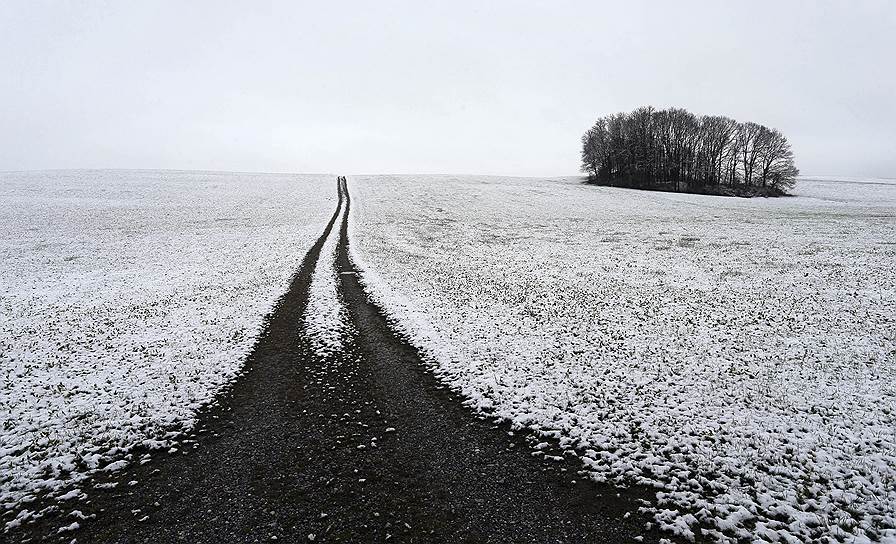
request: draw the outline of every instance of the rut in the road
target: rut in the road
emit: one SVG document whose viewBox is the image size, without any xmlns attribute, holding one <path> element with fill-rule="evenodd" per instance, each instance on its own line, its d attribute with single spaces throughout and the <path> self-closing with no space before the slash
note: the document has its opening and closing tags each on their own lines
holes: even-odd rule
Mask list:
<svg viewBox="0 0 896 544">
<path fill-rule="evenodd" d="M 623 542 L 643 533 L 645 519 L 637 513 L 635 498 L 645 493 L 599 488 L 576 475 L 576 462 L 555 463 L 531 456 L 524 434 L 509 435 L 507 428 L 476 417 L 425 368 L 417 351 L 393 332 L 380 309 L 370 302 L 349 255 L 348 216 L 350 200 L 345 179 L 339 181 L 339 206 L 322 236 L 308 253 L 289 290 L 278 305 L 247 363 L 247 371 L 218 403 L 201 414 L 196 446 L 188 455 L 171 455 L 131 469 L 119 479 L 139 483 L 110 490 L 88 490 L 92 503 L 82 512 L 99 515 L 76 532 L 55 536 L 56 527 L 71 521 L 60 516 L 44 520 L 13 536 L 54 538 L 67 542 L 76 536 L 79 542 L 255 542 L 276 540 L 291 542 Z M 336 259 L 341 303 L 347 306 L 352 326 L 342 351 L 325 358 L 315 353 L 302 327 L 311 278 L 327 235 L 339 236 Z M 644 541 L 658 541 L 658 534 L 647 533 Z"/>
</svg>

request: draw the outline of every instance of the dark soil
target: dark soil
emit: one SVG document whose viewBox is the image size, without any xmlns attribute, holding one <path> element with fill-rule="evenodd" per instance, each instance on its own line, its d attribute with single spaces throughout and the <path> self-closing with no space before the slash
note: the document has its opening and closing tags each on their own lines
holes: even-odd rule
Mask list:
<svg viewBox="0 0 896 544">
<path fill-rule="evenodd" d="M 121 483 L 114 489 L 85 488 L 89 502 L 66 507 L 2 536 L 10 541 L 49 541 L 101 543 L 209 543 L 278 541 L 295 542 L 629 542 L 642 533 L 646 542 L 656 542 L 660 535 L 642 530 L 648 520 L 638 513 L 638 500 L 653 495 L 646 489 L 623 490 L 598 486 L 576 474 L 580 466 L 571 456 L 557 463 L 532 454 L 533 437 L 474 414 L 427 369 L 416 350 L 394 332 L 380 310 L 369 301 L 349 256 L 347 229 L 349 198 L 345 182 L 340 182 L 340 205 L 318 242 L 309 250 L 287 293 L 282 297 L 248 360 L 245 374 L 214 404 L 200 414 L 197 434 L 175 454 L 154 454 L 151 463 L 132 466 L 114 477 Z M 340 276 L 340 295 L 348 309 L 353 330 L 340 353 L 322 358 L 314 353 L 302 327 L 311 278 L 324 242 L 341 214 L 336 266 Z M 66 515 L 75 508 L 94 518 L 80 521 L 81 529 L 56 535 L 58 528 L 74 521 Z"/>
<path fill-rule="evenodd" d="M 713 196 L 725 196 L 746 198 L 761 197 L 783 197 L 792 196 L 779 188 L 741 185 L 693 185 L 684 184 L 677 189 L 674 183 L 651 185 L 643 185 L 630 183 L 623 179 L 610 181 L 596 181 L 592 178 L 586 178 L 584 184 L 650 191 L 708 195 Z"/>
</svg>

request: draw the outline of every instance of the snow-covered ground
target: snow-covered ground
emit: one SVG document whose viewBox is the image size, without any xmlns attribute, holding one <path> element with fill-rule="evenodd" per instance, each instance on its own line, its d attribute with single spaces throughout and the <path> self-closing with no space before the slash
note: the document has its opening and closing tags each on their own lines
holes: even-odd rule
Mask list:
<svg viewBox="0 0 896 544">
<path fill-rule="evenodd" d="M 341 351 L 344 345 L 345 336 L 352 331 L 347 310 L 338 291 L 335 263 L 336 253 L 345 206 L 339 208 L 339 216 L 327 238 L 323 246 L 313 274 L 310 288 L 308 305 L 305 310 L 304 324 L 313 348 L 320 355 L 325 357 Z"/>
<path fill-rule="evenodd" d="M 147 441 L 161 446 L 177 432 L 190 427 L 197 409 L 236 376 L 266 316 L 335 209 L 337 199 L 335 177 L 154 171 L 0 173 L 0 502 L 10 509 L 37 490 L 63 489 L 62 480 L 78 480 L 90 471 L 120 468 L 129 447 Z"/>
<path fill-rule="evenodd" d="M 351 250 L 372 293 L 410 339 L 431 358 L 439 373 L 479 408 L 557 438 L 577 452 L 595 480 L 649 484 L 658 487 L 657 523 L 687 538 L 701 523 L 718 542 L 740 538 L 774 542 L 896 541 L 896 181 L 803 180 L 792 199 L 740 199 L 583 186 L 574 178 L 549 180 L 484 177 L 377 177 L 349 178 L 352 195 Z"/>
</svg>

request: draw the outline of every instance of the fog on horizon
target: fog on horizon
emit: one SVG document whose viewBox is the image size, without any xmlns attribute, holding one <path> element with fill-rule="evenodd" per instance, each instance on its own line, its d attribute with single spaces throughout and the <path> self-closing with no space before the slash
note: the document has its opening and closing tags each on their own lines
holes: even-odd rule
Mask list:
<svg viewBox="0 0 896 544">
<path fill-rule="evenodd" d="M 896 3 L 883 1 L 714 3 L 462 2 L 427 5 L 416 2 L 189 2 L 63 2 L 14 0 L 0 4 L 0 124 L 0 171 L 63 168 L 147 168 L 340 173 L 466 173 L 545 176 L 575 174 L 579 166 L 580 136 L 598 117 L 644 105 L 684 107 L 697 114 L 718 114 L 779 128 L 792 142 L 798 167 L 806 175 L 896 177 L 896 74 L 892 68 L 896 44 Z"/>
</svg>

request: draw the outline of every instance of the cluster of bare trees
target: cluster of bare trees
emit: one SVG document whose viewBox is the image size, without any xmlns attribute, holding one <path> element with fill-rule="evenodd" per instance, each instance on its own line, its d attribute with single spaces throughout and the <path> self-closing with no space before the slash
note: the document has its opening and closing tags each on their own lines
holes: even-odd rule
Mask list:
<svg viewBox="0 0 896 544">
<path fill-rule="evenodd" d="M 656 110 L 651 107 L 641 107 L 630 113 L 621 113 L 600 118 L 583 136 L 582 169 L 592 181 L 603 184 L 682 191 L 719 192 L 732 191 L 736 194 L 781 194 L 793 187 L 798 170 L 795 166 L 790 143 L 780 132 L 752 122 L 740 123 L 725 116 L 697 116 L 683 109 Z"/>
</svg>

